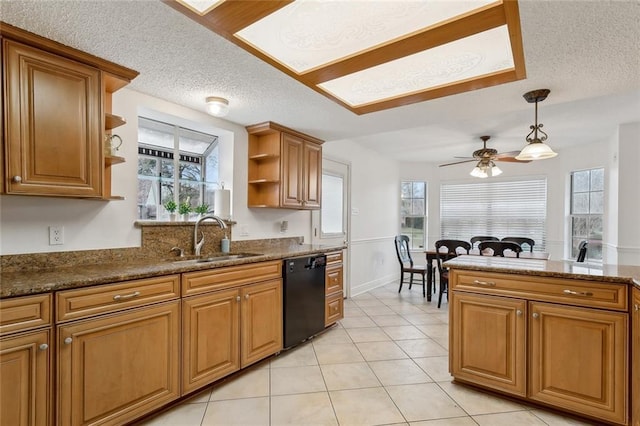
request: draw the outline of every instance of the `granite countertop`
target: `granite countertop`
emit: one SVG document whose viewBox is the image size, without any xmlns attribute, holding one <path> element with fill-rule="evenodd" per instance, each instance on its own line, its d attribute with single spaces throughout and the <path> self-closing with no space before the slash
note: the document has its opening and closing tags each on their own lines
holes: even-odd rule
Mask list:
<svg viewBox="0 0 640 426">
<path fill-rule="evenodd" d="M 256 256 L 202 263 L 190 262 L 181 262 L 179 257 L 160 259 L 105 263 L 76 266 L 70 266 L 33 270 L 0 273 L 0 298 L 37 294 L 59 290 L 77 288 L 142 278 L 219 268 L 228 266 L 253 263 L 329 252 L 342 249 L 342 246 L 330 246 L 303 244 L 260 247 Z"/>
<path fill-rule="evenodd" d="M 616 283 L 628 283 L 640 288 L 640 266 L 624 265 L 616 265 L 585 263 L 578 263 L 574 261 L 560 261 L 495 257 L 462 255 L 445 262 L 446 267 L 457 269 L 509 273 L 575 279 L 584 279 Z"/>
</svg>

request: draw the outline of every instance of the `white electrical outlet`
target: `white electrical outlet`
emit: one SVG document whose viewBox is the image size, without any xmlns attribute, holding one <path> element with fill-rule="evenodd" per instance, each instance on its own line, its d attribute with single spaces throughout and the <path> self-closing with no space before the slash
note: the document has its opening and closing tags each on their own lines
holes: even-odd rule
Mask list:
<svg viewBox="0 0 640 426">
<path fill-rule="evenodd" d="M 49 226 L 49 245 L 60 245 L 64 244 L 64 227 L 62 226 Z"/>
</svg>

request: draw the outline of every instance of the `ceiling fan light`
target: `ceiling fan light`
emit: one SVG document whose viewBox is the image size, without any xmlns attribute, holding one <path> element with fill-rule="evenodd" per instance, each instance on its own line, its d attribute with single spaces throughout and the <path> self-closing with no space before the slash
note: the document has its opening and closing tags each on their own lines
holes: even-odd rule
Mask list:
<svg viewBox="0 0 640 426">
<path fill-rule="evenodd" d="M 553 158 L 559 154 L 555 153 L 546 143 L 539 141 L 537 142 L 532 142 L 526 145 L 522 150 L 514 159 L 521 160 L 537 160 Z"/>
<path fill-rule="evenodd" d="M 494 176 L 498 176 L 503 173 L 502 171 L 497 165 L 493 164 L 491 168 L 489 170 L 489 175 L 493 177 Z"/>
<path fill-rule="evenodd" d="M 207 108 L 207 112 L 211 115 L 218 117 L 222 117 L 226 116 L 229 110 L 229 100 L 219 97 L 207 97 L 206 100 Z"/>
<path fill-rule="evenodd" d="M 480 164 L 482 163 L 478 163 L 476 166 L 470 173 L 471 176 L 479 178 L 487 178 L 488 176 L 486 169 L 487 168 Z"/>
</svg>

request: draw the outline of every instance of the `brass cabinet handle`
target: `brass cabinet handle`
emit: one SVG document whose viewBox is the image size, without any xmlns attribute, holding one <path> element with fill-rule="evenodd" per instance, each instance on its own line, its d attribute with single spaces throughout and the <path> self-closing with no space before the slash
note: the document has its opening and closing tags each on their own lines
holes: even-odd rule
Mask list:
<svg viewBox="0 0 640 426">
<path fill-rule="evenodd" d="M 248 300 L 250 296 L 248 295 L 250 294 L 246 294 L 245 297 L 246 300 Z"/>
<path fill-rule="evenodd" d="M 49 344 L 44 343 L 40 345 L 39 344 L 39 349 L 42 351 L 47 350 L 49 346 L 47 345 Z"/>
<path fill-rule="evenodd" d="M 638 304 L 634 304 L 634 308 L 636 312 L 640 311 L 640 305 Z"/>
<path fill-rule="evenodd" d="M 589 292 L 580 292 L 574 291 L 567 289 L 566 289 L 562 291 L 564 292 L 562 293 L 571 295 L 588 296 L 593 296 L 593 293 Z"/>
<path fill-rule="evenodd" d="M 236 301 L 239 302 L 241 301 L 241 297 L 239 295 L 236 297 Z"/>
<path fill-rule="evenodd" d="M 22 180 L 21 176 L 17 175 L 12 177 L 12 182 L 17 183 L 23 182 L 22 181 Z"/>
<path fill-rule="evenodd" d="M 140 292 L 138 291 L 133 292 L 133 293 L 125 295 L 117 295 L 113 296 L 113 300 L 116 301 L 124 300 L 126 299 L 130 299 L 136 297 L 140 295 Z"/>
<path fill-rule="evenodd" d="M 537 318 L 535 319 L 539 318 L 539 314 L 537 313 L 533 313 L 533 318 Z"/>
<path fill-rule="evenodd" d="M 517 316 L 521 316 L 522 314 L 522 310 L 518 309 L 517 311 L 516 309 L 516 314 Z"/>
<path fill-rule="evenodd" d="M 475 280 L 474 279 L 473 284 L 485 286 L 492 286 L 492 287 L 496 285 L 495 282 L 491 282 Z"/>
<path fill-rule="evenodd" d="M 72 343 L 73 339 L 70 337 L 68 337 L 64 339 L 64 343 L 67 344 L 67 345 Z"/>
</svg>

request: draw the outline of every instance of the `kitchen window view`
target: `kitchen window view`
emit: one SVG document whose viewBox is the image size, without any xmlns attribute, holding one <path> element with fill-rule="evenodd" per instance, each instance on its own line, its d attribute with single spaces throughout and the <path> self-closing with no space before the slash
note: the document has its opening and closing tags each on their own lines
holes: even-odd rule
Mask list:
<svg viewBox="0 0 640 426">
<path fill-rule="evenodd" d="M 409 236 L 410 240 L 410 249 L 420 249 L 424 248 L 427 237 L 426 229 L 427 221 L 427 206 L 426 202 L 427 190 L 427 186 L 426 182 L 403 181 L 401 184 L 401 210 L 400 214 L 401 226 L 401 234 Z"/>
<path fill-rule="evenodd" d="M 441 236 L 445 239 L 468 240 L 469 235 L 490 235 L 500 238 L 517 236 L 532 238 L 535 242 L 534 251 L 546 251 L 547 179 L 536 179 L 534 180 L 510 181 L 464 184 L 445 184 L 441 186 L 440 204 Z"/>
<path fill-rule="evenodd" d="M 213 205 L 213 191 L 218 188 L 218 175 L 219 153 L 217 136 L 146 118 L 139 117 L 138 142 L 138 219 L 156 219 L 168 215 L 163 206 L 172 199 L 176 204 L 187 203 L 193 208 L 202 204 Z"/>
<path fill-rule="evenodd" d="M 604 168 L 571 172 L 571 207 L 570 211 L 571 219 L 571 255 L 574 259 L 577 255 L 579 243 L 584 240 L 588 241 L 587 259 L 602 261 L 602 255 L 603 217 L 604 209 Z"/>
</svg>

